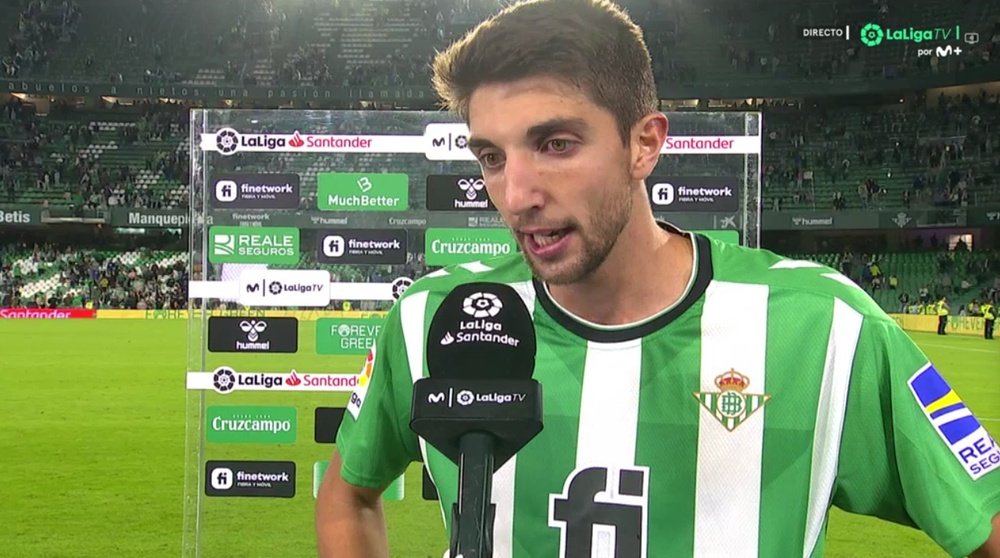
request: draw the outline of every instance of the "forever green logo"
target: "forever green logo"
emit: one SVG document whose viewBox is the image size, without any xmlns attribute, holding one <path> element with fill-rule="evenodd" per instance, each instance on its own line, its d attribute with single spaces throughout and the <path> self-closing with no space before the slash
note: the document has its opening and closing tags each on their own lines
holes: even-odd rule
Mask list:
<svg viewBox="0 0 1000 558">
<path fill-rule="evenodd" d="M 384 317 L 372 317 L 368 318 L 321 318 L 316 321 L 316 349 L 318 354 L 333 355 L 366 355 L 374 340 L 378 336 L 384 321 Z"/>
<path fill-rule="evenodd" d="M 297 416 L 295 407 L 270 406 L 209 406 L 206 415 L 206 441 L 210 443 L 248 443 L 271 444 L 294 443 L 296 439 Z"/>
<path fill-rule="evenodd" d="M 408 209 L 409 178 L 405 173 L 318 173 L 317 178 L 317 209 L 328 211 L 404 211 Z"/>
<path fill-rule="evenodd" d="M 209 262 L 214 263 L 254 263 L 297 264 L 299 259 L 299 229 L 292 227 L 248 227 L 214 226 L 209 230 Z"/>
<path fill-rule="evenodd" d="M 863 44 L 870 47 L 873 47 L 881 44 L 884 38 L 884 32 L 880 25 L 876 23 L 867 23 L 862 29 L 860 33 L 860 38 Z"/>
<path fill-rule="evenodd" d="M 439 228 L 428 228 L 425 234 L 425 256 L 426 264 L 432 266 L 442 266 L 472 262 L 496 256 L 511 254 L 518 250 L 517 244 L 510 230 L 503 228 L 463 229 Z"/>
</svg>

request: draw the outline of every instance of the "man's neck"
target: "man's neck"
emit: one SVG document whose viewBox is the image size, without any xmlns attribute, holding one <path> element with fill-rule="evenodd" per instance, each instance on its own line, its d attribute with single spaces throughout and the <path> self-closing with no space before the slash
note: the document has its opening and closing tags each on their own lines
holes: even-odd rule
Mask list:
<svg viewBox="0 0 1000 558">
<path fill-rule="evenodd" d="M 640 219 L 635 219 L 623 231 L 611 253 L 598 269 L 582 281 L 568 285 L 551 285 L 547 287 L 553 300 L 566 310 L 579 318 L 595 324 L 610 326 L 623 325 L 642 321 L 675 304 L 684 294 L 693 272 L 693 247 L 691 238 L 663 230 L 650 213 Z"/>
</svg>

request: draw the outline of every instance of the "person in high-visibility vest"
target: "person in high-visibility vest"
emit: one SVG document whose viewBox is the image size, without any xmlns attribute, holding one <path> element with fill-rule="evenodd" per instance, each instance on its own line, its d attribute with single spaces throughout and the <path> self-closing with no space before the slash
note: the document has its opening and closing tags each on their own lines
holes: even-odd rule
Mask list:
<svg viewBox="0 0 1000 558">
<path fill-rule="evenodd" d="M 984 338 L 989 340 L 993 338 L 994 324 L 996 316 L 996 307 L 988 300 L 980 306 L 980 311 L 984 319 Z"/>
<path fill-rule="evenodd" d="M 947 301 L 947 297 L 943 296 L 937 303 L 938 325 L 937 335 L 946 335 L 945 330 L 947 324 L 949 311 L 950 308 Z"/>
</svg>

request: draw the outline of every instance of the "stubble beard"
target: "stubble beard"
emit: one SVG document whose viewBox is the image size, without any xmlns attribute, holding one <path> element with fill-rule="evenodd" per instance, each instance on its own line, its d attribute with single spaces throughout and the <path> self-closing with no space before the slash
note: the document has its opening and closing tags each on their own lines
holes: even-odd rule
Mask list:
<svg viewBox="0 0 1000 558">
<path fill-rule="evenodd" d="M 577 254 L 570 254 L 565 260 L 552 264 L 538 265 L 525 250 L 524 258 L 535 277 L 548 285 L 567 285 L 581 281 L 592 275 L 604 262 L 616 244 L 622 232 L 630 220 L 633 206 L 632 192 L 627 180 L 623 178 L 622 183 L 616 189 L 617 194 L 603 201 L 600 206 L 590 208 L 589 221 L 582 226 L 575 226 L 574 230 L 582 244 L 582 251 Z"/>
</svg>

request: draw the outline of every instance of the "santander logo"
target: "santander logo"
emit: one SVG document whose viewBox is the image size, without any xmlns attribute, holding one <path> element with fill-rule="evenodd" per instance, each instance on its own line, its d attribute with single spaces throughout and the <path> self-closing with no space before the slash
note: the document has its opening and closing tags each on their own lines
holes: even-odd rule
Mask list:
<svg viewBox="0 0 1000 558">
<path fill-rule="evenodd" d="M 295 370 L 292 370 L 285 381 L 285 385 L 292 386 L 296 386 L 301 385 L 302 381 L 297 374 Z"/>
<path fill-rule="evenodd" d="M 295 131 L 292 138 L 288 142 L 289 146 L 296 148 L 302 147 L 305 143 L 303 139 L 300 136 L 298 131 Z"/>
</svg>

